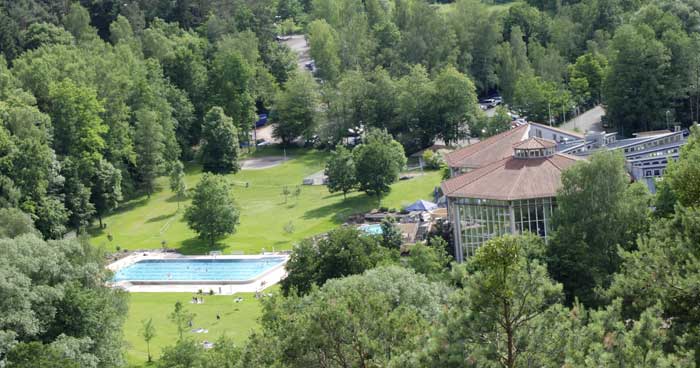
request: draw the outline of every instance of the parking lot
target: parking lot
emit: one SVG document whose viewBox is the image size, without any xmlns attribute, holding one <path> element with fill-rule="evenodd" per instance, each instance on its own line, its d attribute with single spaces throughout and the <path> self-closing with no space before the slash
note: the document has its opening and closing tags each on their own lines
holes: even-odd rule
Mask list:
<svg viewBox="0 0 700 368">
<path fill-rule="evenodd" d="M 304 69 L 305 64 L 311 61 L 309 54 L 309 47 L 304 35 L 291 35 L 287 40 L 281 41 L 297 54 L 297 63 L 300 69 Z"/>
</svg>

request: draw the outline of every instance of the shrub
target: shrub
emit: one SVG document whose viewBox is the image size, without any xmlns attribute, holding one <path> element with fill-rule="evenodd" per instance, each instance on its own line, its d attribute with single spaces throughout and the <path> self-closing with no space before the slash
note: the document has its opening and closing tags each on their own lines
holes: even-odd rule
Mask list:
<svg viewBox="0 0 700 368">
<path fill-rule="evenodd" d="M 430 150 L 425 150 L 422 156 L 424 163 L 424 167 L 428 169 L 433 169 L 435 170 L 439 169 L 444 160 L 441 154 L 434 152 Z"/>
<path fill-rule="evenodd" d="M 291 220 L 288 223 L 284 225 L 284 229 L 285 233 L 290 234 L 291 234 L 295 231 L 295 227 Z"/>
</svg>

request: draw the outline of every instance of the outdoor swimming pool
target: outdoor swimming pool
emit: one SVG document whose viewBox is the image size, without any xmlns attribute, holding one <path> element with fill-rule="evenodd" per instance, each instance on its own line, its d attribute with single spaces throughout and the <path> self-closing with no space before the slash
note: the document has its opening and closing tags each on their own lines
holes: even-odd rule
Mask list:
<svg viewBox="0 0 700 368">
<path fill-rule="evenodd" d="M 359 229 L 370 235 L 382 235 L 383 233 L 382 229 L 380 224 L 364 224 L 359 227 Z"/>
<path fill-rule="evenodd" d="M 178 281 L 244 281 L 254 279 L 284 262 L 286 258 L 278 257 L 265 257 L 263 258 L 241 259 L 149 259 L 136 262 L 117 271 L 114 276 L 113 281 L 117 282 L 122 281 L 162 281 L 171 283 Z"/>
</svg>

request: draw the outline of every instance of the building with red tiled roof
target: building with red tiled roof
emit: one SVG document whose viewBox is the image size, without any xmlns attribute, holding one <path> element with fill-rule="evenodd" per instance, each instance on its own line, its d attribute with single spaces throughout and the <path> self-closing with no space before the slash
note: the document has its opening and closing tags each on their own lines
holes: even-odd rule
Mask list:
<svg viewBox="0 0 700 368">
<path fill-rule="evenodd" d="M 513 145 L 528 138 L 528 134 L 529 126 L 526 124 L 488 138 L 477 143 L 462 148 L 450 153 L 445 156 L 445 160 L 453 175 L 455 175 L 482 167 L 512 155 Z"/>
<path fill-rule="evenodd" d="M 548 148 L 556 148 L 556 143 L 552 141 L 545 139 L 534 137 L 518 143 L 514 144 L 512 148 L 519 149 L 527 149 Z"/>
<path fill-rule="evenodd" d="M 561 185 L 561 173 L 582 158 L 556 153 L 556 142 L 538 138 L 531 138 L 511 145 L 509 156 L 442 182 L 442 190 L 447 198 L 449 214 L 455 233 L 455 254 L 458 262 L 473 254 L 482 243 L 494 237 L 506 234 L 514 234 L 530 231 L 547 239 L 556 194 Z"/>
</svg>

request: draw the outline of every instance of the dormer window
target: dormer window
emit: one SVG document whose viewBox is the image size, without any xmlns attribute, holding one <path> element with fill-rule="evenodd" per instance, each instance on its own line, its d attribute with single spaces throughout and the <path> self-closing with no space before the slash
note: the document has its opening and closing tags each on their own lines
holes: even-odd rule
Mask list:
<svg viewBox="0 0 700 368">
<path fill-rule="evenodd" d="M 531 138 L 514 145 L 514 157 L 520 159 L 549 157 L 555 154 L 556 143 L 549 140 L 538 138 Z"/>
</svg>

